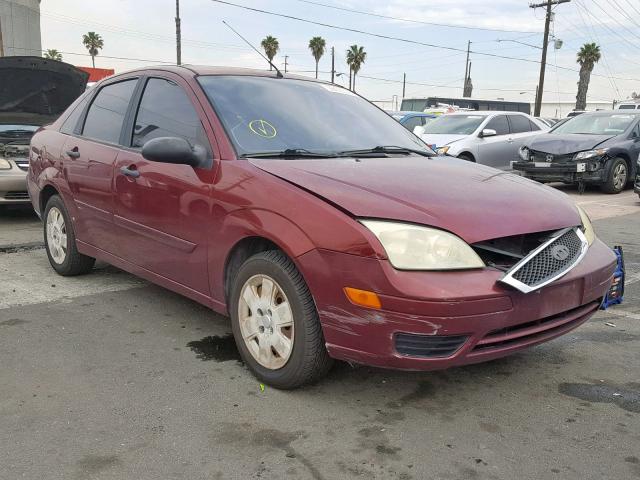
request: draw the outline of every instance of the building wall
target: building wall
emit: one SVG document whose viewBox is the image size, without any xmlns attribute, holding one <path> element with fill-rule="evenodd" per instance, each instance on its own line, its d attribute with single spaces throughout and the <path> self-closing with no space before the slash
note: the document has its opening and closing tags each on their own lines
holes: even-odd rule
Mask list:
<svg viewBox="0 0 640 480">
<path fill-rule="evenodd" d="M 564 118 L 569 113 L 575 109 L 575 101 L 565 101 L 559 102 L 543 101 L 541 107 L 541 117 L 550 118 Z M 614 107 L 612 102 L 601 102 L 587 101 L 586 111 L 595 111 L 599 109 L 610 110 Z M 534 106 L 532 103 L 531 109 L 532 113 L 534 110 Z"/>
<path fill-rule="evenodd" d="M 28 55 L 41 56 L 42 52 L 40 22 L 40 0 L 0 0 L 0 34 L 1 38 L 0 51 L 0 56 L 13 56 Z"/>
</svg>

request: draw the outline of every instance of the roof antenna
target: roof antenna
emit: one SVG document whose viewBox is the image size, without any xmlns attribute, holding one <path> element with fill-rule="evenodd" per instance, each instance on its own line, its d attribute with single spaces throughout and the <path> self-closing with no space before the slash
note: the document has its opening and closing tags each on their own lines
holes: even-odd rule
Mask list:
<svg viewBox="0 0 640 480">
<path fill-rule="evenodd" d="M 283 75 L 275 64 L 264 55 L 247 40 L 239 33 L 225 21 L 221 21 L 255 51 L 265 59 L 269 64 L 269 65 L 273 67 L 277 73 L 277 78 L 283 78 Z"/>
</svg>

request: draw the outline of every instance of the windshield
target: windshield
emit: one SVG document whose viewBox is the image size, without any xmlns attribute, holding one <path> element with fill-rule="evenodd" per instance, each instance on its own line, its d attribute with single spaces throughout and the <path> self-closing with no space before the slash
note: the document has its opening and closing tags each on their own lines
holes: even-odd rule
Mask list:
<svg viewBox="0 0 640 480">
<path fill-rule="evenodd" d="M 377 146 L 391 146 L 431 152 L 423 142 L 384 112 L 360 97 L 345 89 L 331 85 L 310 81 L 251 76 L 218 76 L 199 76 L 199 81 L 221 120 L 239 156 L 249 156 L 253 153 L 276 152 L 295 150 L 327 154 L 353 150 L 371 149 Z"/>
<path fill-rule="evenodd" d="M 38 126 L 28 125 L 3 124 L 0 124 L 0 134 L 7 132 L 35 132 L 39 128 Z"/>
<path fill-rule="evenodd" d="M 572 118 L 553 129 L 550 133 L 559 134 L 580 134 L 603 135 L 618 135 L 624 132 L 637 117 L 635 115 L 623 114 L 599 115 L 591 115 L 583 114 Z"/>
<path fill-rule="evenodd" d="M 486 118 L 485 116 L 473 115 L 442 115 L 426 124 L 425 129 L 425 134 L 447 134 L 470 135 L 475 131 Z"/>
</svg>

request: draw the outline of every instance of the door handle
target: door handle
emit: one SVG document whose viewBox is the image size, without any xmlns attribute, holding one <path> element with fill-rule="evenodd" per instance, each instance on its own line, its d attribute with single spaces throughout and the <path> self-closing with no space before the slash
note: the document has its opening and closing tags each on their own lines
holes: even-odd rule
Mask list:
<svg viewBox="0 0 640 480">
<path fill-rule="evenodd" d="M 66 153 L 70 158 L 75 159 L 79 158 L 80 156 L 80 154 L 76 146 L 74 149 L 66 151 Z"/>
<path fill-rule="evenodd" d="M 134 167 L 133 168 L 129 167 L 121 167 L 120 172 L 125 176 L 131 177 L 133 178 L 137 178 L 140 176 L 140 172 Z"/>
</svg>

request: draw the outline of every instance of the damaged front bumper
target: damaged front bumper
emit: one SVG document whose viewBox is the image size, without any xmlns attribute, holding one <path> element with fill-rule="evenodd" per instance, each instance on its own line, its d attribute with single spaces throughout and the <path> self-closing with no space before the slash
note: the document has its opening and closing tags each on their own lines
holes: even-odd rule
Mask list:
<svg viewBox="0 0 640 480">
<path fill-rule="evenodd" d="M 590 160 L 563 163 L 522 161 L 513 163 L 513 169 L 522 172 L 524 177 L 544 183 L 553 182 L 576 183 L 589 183 L 598 184 L 606 181 L 606 173 L 604 167 L 604 161 L 601 159 Z"/>
<path fill-rule="evenodd" d="M 436 272 L 396 271 L 388 261 L 315 249 L 296 259 L 315 300 L 329 354 L 337 359 L 380 367 L 408 370 L 434 370 L 495 359 L 564 334 L 586 321 L 598 308 L 611 283 L 616 260 L 610 249 L 596 239 L 580 263 L 562 278 L 539 290 L 526 294 L 498 282 L 504 273 L 494 268 L 465 271 Z M 346 286 L 377 292 L 381 302 L 381 309 L 365 308 L 350 303 L 342 290 Z"/>
</svg>

